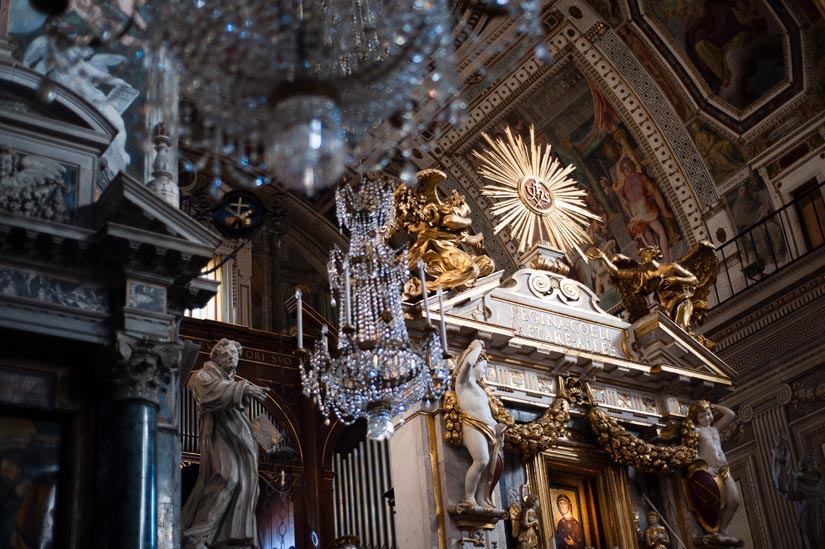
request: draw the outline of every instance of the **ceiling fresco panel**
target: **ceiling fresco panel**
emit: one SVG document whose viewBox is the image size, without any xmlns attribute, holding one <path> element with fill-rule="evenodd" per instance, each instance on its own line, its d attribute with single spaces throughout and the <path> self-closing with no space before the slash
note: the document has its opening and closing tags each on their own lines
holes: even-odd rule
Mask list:
<svg viewBox="0 0 825 549">
<path fill-rule="evenodd" d="M 628 4 L 633 20 L 666 60 L 681 82 L 706 113 L 736 133 L 743 134 L 799 93 L 803 88 L 800 28 L 781 0 L 629 0 Z"/>
</svg>

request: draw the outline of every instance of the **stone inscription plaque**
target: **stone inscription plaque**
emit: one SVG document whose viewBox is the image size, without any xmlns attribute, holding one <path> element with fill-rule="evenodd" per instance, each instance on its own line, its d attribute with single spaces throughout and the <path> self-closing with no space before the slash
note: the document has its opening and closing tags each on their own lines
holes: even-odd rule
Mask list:
<svg viewBox="0 0 825 549">
<path fill-rule="evenodd" d="M 627 358 L 621 346 L 625 335 L 622 329 L 606 325 L 522 305 L 512 304 L 507 304 L 507 313 L 511 326 L 515 331 L 516 335 L 526 338 L 593 353 L 614 357 Z"/>
</svg>

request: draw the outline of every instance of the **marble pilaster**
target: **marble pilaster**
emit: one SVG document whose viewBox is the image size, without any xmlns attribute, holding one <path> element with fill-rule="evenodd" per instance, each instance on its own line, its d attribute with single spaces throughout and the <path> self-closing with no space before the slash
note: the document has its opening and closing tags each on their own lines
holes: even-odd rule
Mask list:
<svg viewBox="0 0 825 549">
<path fill-rule="evenodd" d="M 508 547 L 503 520 L 490 519 L 491 528 L 477 528 L 464 525 L 464 516 L 457 519 L 450 513 L 464 496 L 464 477 L 471 460 L 465 449 L 451 446 L 445 441 L 441 415 L 425 410 L 413 411 L 402 425 L 397 426 L 390 445 L 392 479 L 396 495 L 396 514 L 405 518 L 396 522 L 396 531 L 399 547 L 406 549 L 437 549 L 482 547 L 488 549 Z M 498 509 L 503 508 L 497 490 L 494 496 Z M 413 470 L 417 471 L 416 476 L 408 473 Z"/>
<path fill-rule="evenodd" d="M 762 484 L 762 499 L 766 514 L 776 524 L 796 524 L 798 520 L 793 505 L 774 488 L 771 476 L 771 449 L 775 447 L 780 434 L 790 432 L 784 407 L 790 400 L 793 390 L 786 384 L 782 384 L 772 391 L 742 406 L 739 411 L 739 416 L 742 421 L 752 423 L 757 445 L 756 458 L 763 473 Z M 780 528 L 770 529 L 775 547 L 797 547 L 800 543 L 796 529 Z"/>
</svg>

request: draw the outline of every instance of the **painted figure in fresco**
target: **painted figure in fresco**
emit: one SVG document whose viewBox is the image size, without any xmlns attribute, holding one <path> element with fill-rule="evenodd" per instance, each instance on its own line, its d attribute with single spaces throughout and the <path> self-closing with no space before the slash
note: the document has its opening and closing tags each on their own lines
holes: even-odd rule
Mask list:
<svg viewBox="0 0 825 549">
<path fill-rule="evenodd" d="M 792 469 L 790 461 L 790 451 L 787 440 L 784 435 L 780 434 L 779 442 L 771 452 L 772 475 L 775 486 L 780 493 L 795 504 L 799 519 L 800 533 L 804 549 L 814 549 L 820 547 L 825 539 L 825 480 L 816 458 L 812 452 L 801 459 L 796 469 Z"/>
<path fill-rule="evenodd" d="M 223 338 L 211 350 L 211 359 L 201 369 L 193 373 L 188 384 L 195 396 L 199 414 L 201 461 L 199 475 L 194 488 L 182 511 L 183 542 L 186 549 L 202 549 L 215 546 L 229 546 L 241 548 L 257 547 L 257 537 L 255 511 L 259 491 L 257 465 L 258 459 L 258 445 L 253 437 L 251 423 L 244 410 L 244 397 L 250 397 L 259 401 L 265 400 L 268 390 L 248 382 L 234 379 L 241 346 L 238 342 Z"/>
<path fill-rule="evenodd" d="M 669 261 L 669 245 L 667 233 L 663 223 L 663 219 L 671 216 L 664 203 L 664 199 L 653 181 L 637 168 L 633 160 L 624 156 L 619 162 L 618 167 L 619 179 L 611 186 L 620 198 L 624 209 L 629 215 L 628 230 L 633 238 L 647 245 L 658 245 L 664 255 L 665 261 Z"/>
<path fill-rule="evenodd" d="M 581 526 L 577 519 L 572 515 L 572 503 L 568 496 L 564 494 L 560 494 L 557 498 L 556 502 L 558 510 L 562 517 L 557 523 L 555 531 L 555 540 L 557 548 L 562 549 L 584 549 L 584 540 Z"/>
<path fill-rule="evenodd" d="M 659 524 L 659 514 L 652 510 L 648 514 L 648 527 L 645 531 L 644 536 L 645 549 L 670 549 L 670 540 L 669 535 L 665 527 Z"/>
<path fill-rule="evenodd" d="M 769 219 L 763 224 L 746 233 L 743 248 L 745 256 L 744 261 L 747 267 L 757 265 L 753 270 L 760 273 L 769 263 L 780 264 L 784 262 L 787 252 L 782 230 L 778 223 L 773 219 Z M 737 188 L 737 195 L 731 207 L 731 212 L 738 232 L 744 232 L 751 228 L 771 213 L 772 209 L 769 201 L 757 199 L 746 181 Z"/>
<path fill-rule="evenodd" d="M 700 400 L 691 405 L 688 412 L 688 417 L 693 421 L 696 434 L 698 438 L 697 460 L 707 467 L 706 471 L 720 486 L 721 495 L 717 533 L 707 536 L 709 541 L 713 540 L 735 544 L 742 541 L 729 535 L 728 528 L 741 502 L 741 496 L 737 485 L 730 472 L 730 468 L 722 448 L 719 431 L 725 429 L 735 418 L 735 413 L 727 407 L 711 403 L 705 400 Z M 714 421 L 714 411 L 720 414 L 719 419 Z"/>
<path fill-rule="evenodd" d="M 494 488 L 503 466 L 503 449 L 505 425 L 496 421 L 493 417 L 488 396 L 480 381 L 486 371 L 487 360 L 483 342 L 475 339 L 460 357 L 456 367 L 455 391 L 461 411 L 461 420 L 463 427 L 463 442 L 473 460 L 465 475 L 465 502 L 475 506 L 495 507 L 492 497 Z"/>
<path fill-rule="evenodd" d="M 767 20 L 758 11 L 756 2 L 752 0 L 714 0 L 702 2 L 690 2 L 696 5 L 693 9 L 685 11 L 685 48 L 688 55 L 720 98 L 739 108 L 746 106 L 749 100 L 748 93 L 749 79 L 755 71 L 756 58 L 763 62 L 770 59 L 779 64 L 782 48 L 778 40 L 769 34 Z"/>
<path fill-rule="evenodd" d="M 741 168 L 744 164 L 744 159 L 738 148 L 727 139 L 722 139 L 700 124 L 693 124 L 692 128 L 697 146 L 714 177 L 719 181 L 723 180 Z"/>
</svg>

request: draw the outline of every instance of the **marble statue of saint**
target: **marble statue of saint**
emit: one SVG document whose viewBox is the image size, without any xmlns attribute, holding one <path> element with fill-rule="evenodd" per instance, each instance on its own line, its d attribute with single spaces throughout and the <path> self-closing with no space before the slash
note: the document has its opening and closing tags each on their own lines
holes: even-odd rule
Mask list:
<svg viewBox="0 0 825 549">
<path fill-rule="evenodd" d="M 645 548 L 650 549 L 670 549 L 670 538 L 666 528 L 659 523 L 659 514 L 651 510 L 648 514 L 648 526 L 645 531 L 644 538 Z"/>
<path fill-rule="evenodd" d="M 188 384 L 195 396 L 199 415 L 201 462 L 197 482 L 182 511 L 183 542 L 186 549 L 203 549 L 207 547 L 226 546 L 241 548 L 257 547 L 255 508 L 259 493 L 257 465 L 258 461 L 258 447 L 252 433 L 251 423 L 244 410 L 244 398 L 250 397 L 263 402 L 268 390 L 244 380 L 234 380 L 241 344 L 224 338 L 212 347 L 211 358 L 201 369 L 193 373 Z"/>
<path fill-rule="evenodd" d="M 691 405 L 687 415 L 694 423 L 696 433 L 698 440 L 697 457 L 699 462 L 706 466 L 706 470 L 716 481 L 720 488 L 721 499 L 719 512 L 718 527 L 716 533 L 709 537 L 712 541 L 727 543 L 732 545 L 741 544 L 741 540 L 729 535 L 728 528 L 741 502 L 740 490 L 730 472 L 730 468 L 722 448 L 719 432 L 727 427 L 735 418 L 735 413 L 727 407 L 711 403 L 705 400 L 700 400 Z M 718 412 L 721 416 L 714 422 L 714 412 Z"/>
<path fill-rule="evenodd" d="M 461 411 L 461 420 L 463 427 L 463 442 L 473 460 L 465 475 L 465 502 L 475 506 L 494 507 L 492 497 L 493 489 L 503 468 L 503 449 L 505 425 L 496 421 L 491 410 L 488 396 L 480 382 L 486 370 L 487 362 L 483 341 L 475 339 L 461 356 L 456 367 L 455 392 Z"/>
<path fill-rule="evenodd" d="M 790 459 L 790 452 L 787 439 L 781 435 L 777 447 L 773 448 L 771 454 L 773 482 L 776 487 L 785 497 L 794 502 L 799 517 L 800 531 L 804 549 L 813 549 L 821 546 L 825 537 L 825 480 L 816 458 L 812 453 L 801 459 L 795 471 L 791 466 Z"/>
</svg>

